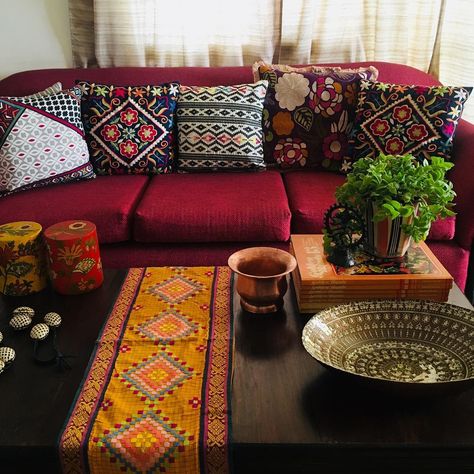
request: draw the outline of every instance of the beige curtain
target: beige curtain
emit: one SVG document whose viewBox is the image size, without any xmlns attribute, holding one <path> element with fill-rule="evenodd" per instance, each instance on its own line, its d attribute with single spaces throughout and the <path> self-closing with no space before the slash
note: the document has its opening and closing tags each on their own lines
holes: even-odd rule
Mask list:
<svg viewBox="0 0 474 474">
<path fill-rule="evenodd" d="M 363 61 L 378 60 L 408 64 L 425 71 L 429 69 L 432 53 L 435 45 L 442 0 L 340 0 L 336 1 L 300 0 L 292 0 L 284 3 L 283 14 L 281 60 L 285 62 L 290 61 L 305 62 Z M 298 38 L 296 45 L 294 38 Z"/>
<path fill-rule="evenodd" d="M 72 45 L 75 64 L 80 67 L 135 66 L 216 66 L 249 65 L 259 58 L 269 62 L 292 63 L 316 63 L 350 61 L 388 61 L 410 65 L 433 74 L 446 84 L 467 86 L 474 85 L 474 16 L 472 0 L 225 0 L 96 0 L 70 0 Z M 474 122 L 474 99 L 470 98 L 463 117 Z"/>
<path fill-rule="evenodd" d="M 264 57 L 272 61 L 279 44 L 280 22 L 280 0 L 239 0 L 233 3 L 226 0 L 167 0 L 70 0 L 71 30 L 74 62 L 78 67 L 97 66 L 101 67 L 120 66 L 227 66 L 251 64 L 257 58 Z"/>
</svg>

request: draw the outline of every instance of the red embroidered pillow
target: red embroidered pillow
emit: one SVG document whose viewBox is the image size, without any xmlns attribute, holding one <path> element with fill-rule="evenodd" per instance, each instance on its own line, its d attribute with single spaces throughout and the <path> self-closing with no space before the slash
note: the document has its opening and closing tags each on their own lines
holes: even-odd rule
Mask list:
<svg viewBox="0 0 474 474">
<path fill-rule="evenodd" d="M 82 115 L 92 163 L 97 174 L 155 174 L 172 172 L 175 160 L 173 124 L 179 89 L 179 83 L 130 87 L 97 84 L 83 81 L 78 83 L 83 91 L 82 108 Z"/>
<path fill-rule="evenodd" d="M 367 81 L 363 80 L 361 85 L 354 129 L 350 141 L 353 158 L 343 171 L 349 172 L 352 162 L 362 157 L 374 157 L 380 153 L 398 155 L 410 153 L 421 161 L 432 156 L 439 156 L 449 160 L 451 156 L 452 140 L 465 103 L 472 91 L 472 87 L 422 86 L 413 86 Z"/>
</svg>

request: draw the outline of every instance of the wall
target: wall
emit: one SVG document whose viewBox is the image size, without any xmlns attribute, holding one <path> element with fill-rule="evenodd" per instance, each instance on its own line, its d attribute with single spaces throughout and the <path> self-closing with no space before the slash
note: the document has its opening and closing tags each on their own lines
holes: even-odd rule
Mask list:
<svg viewBox="0 0 474 474">
<path fill-rule="evenodd" d="M 71 67 L 72 63 L 68 6 L 68 0 L 0 0 L 0 10 L 2 19 L 0 31 L 0 43 L 2 47 L 0 51 L 0 79 L 15 72 L 32 69 Z"/>
</svg>

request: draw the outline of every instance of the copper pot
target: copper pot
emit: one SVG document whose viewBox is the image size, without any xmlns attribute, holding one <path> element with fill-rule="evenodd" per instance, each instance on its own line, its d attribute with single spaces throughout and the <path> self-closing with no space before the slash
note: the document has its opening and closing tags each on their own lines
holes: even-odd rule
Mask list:
<svg viewBox="0 0 474 474">
<path fill-rule="evenodd" d="M 244 310 L 254 313 L 269 313 L 278 311 L 283 305 L 283 297 L 287 290 L 287 274 L 294 270 L 297 264 L 295 258 L 287 252 L 279 249 L 268 247 L 254 247 L 241 250 L 231 255 L 228 260 L 229 267 L 237 274 L 236 283 L 236 289 L 241 299 L 241 305 Z"/>
</svg>

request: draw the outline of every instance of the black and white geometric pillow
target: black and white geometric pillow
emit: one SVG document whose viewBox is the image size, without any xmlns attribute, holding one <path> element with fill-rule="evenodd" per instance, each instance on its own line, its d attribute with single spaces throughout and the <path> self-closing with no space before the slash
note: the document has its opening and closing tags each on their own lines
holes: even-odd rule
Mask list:
<svg viewBox="0 0 474 474">
<path fill-rule="evenodd" d="M 26 97 L 0 98 L 0 196 L 23 190 L 50 184 L 93 178 L 95 177 L 89 158 L 89 154 L 84 137 L 84 131 L 81 119 L 80 101 L 81 91 L 78 87 L 47 96 L 35 98 Z"/>
<path fill-rule="evenodd" d="M 177 112 L 178 142 L 178 170 L 188 172 L 198 171 L 255 170 L 264 169 L 262 122 L 263 103 L 268 85 L 267 81 L 262 80 L 254 84 L 209 87 L 191 86 L 180 86 Z"/>
</svg>

